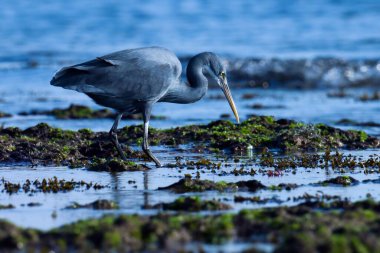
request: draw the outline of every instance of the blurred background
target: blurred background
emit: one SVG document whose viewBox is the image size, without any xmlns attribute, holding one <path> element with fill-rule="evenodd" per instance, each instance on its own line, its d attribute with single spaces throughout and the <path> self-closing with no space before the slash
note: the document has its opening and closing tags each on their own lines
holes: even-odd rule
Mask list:
<svg viewBox="0 0 380 253">
<path fill-rule="evenodd" d="M 290 1 L 271 0 L 265 1 L 205 1 L 201 0 L 183 1 L 168 0 L 128 1 L 96 1 L 84 0 L 80 1 L 70 0 L 49 2 L 20 0 L 14 1 L 3 0 L 1 4 L 1 42 L 0 46 L 2 58 L 23 57 L 33 57 L 33 53 L 41 56 L 49 54 L 53 60 L 65 58 L 76 60 L 127 48 L 155 45 L 160 45 L 171 49 L 181 55 L 190 55 L 201 51 L 210 50 L 230 56 L 245 57 L 304 57 L 327 56 L 365 57 L 375 57 L 380 55 L 380 25 L 378 21 L 380 13 L 380 2 L 375 0 L 354 1 L 346 0 Z"/>
<path fill-rule="evenodd" d="M 96 109 L 100 108 L 83 94 L 50 86 L 49 82 L 54 73 L 62 67 L 80 62 L 118 50 L 155 45 L 169 48 L 179 56 L 185 67 L 189 57 L 202 51 L 212 51 L 224 57 L 229 67 L 230 84 L 241 115 L 243 119 L 253 114 L 273 115 L 312 123 L 321 122 L 336 126 L 363 129 L 373 134 L 378 132 L 377 115 L 380 110 L 377 101 L 380 97 L 377 91 L 380 81 L 380 2 L 376 0 L 352 1 L 346 0 L 290 1 L 271 0 L 263 1 L 242 0 L 238 1 L 205 1 L 201 0 L 187 1 L 166 0 L 130 1 L 118 1 L 62 0 L 52 1 L 2 0 L 0 6 L 0 108 L 4 117 L 0 119 L 3 125 L 25 128 L 43 121 L 55 126 L 71 129 L 88 127 L 97 130 L 108 130 L 113 119 L 89 119 L 61 120 L 42 112 L 57 108 L 66 108 L 71 104 L 80 104 Z M 228 104 L 220 98 L 221 90 L 210 90 L 207 98 L 193 105 L 179 105 L 161 104 L 155 108 L 154 114 L 168 118 L 156 120 L 151 126 L 161 128 L 194 123 L 206 123 L 212 120 L 230 117 Z M 135 124 L 141 121 L 129 120 L 122 124 Z"/>
</svg>

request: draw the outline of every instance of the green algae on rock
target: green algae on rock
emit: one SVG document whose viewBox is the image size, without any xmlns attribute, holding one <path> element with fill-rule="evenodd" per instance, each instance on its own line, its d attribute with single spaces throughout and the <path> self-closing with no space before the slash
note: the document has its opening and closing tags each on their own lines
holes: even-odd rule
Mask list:
<svg viewBox="0 0 380 253">
<path fill-rule="evenodd" d="M 5 118 L 12 117 L 12 115 L 8 113 L 2 112 L 0 110 L 0 118 Z"/>
<path fill-rule="evenodd" d="M 169 252 L 184 251 L 187 245 L 194 243 L 203 243 L 220 244 L 233 241 L 248 243 L 264 243 L 273 245 L 275 252 L 324 252 L 328 253 L 341 252 L 380 252 L 380 243 L 377 239 L 380 228 L 380 203 L 369 199 L 354 203 L 340 201 L 325 205 L 321 202 L 309 202 L 314 204 L 286 207 L 243 210 L 235 214 L 200 215 L 186 214 L 169 214 L 163 213 L 151 216 L 126 215 L 114 216 L 105 216 L 99 219 L 83 220 L 48 231 L 44 232 L 32 229 L 23 229 L 4 221 L 0 221 L 0 247 L 7 251 L 16 250 L 26 252 L 38 249 L 44 249 L 59 252 L 73 251 L 77 252 L 106 251 L 118 252 L 133 251 L 165 251 Z"/>
<path fill-rule="evenodd" d="M 25 204 L 21 204 L 21 206 L 36 207 L 41 206 L 44 204 L 37 202 L 31 202 L 27 203 L 25 206 Z"/>
<path fill-rule="evenodd" d="M 360 131 L 346 131 L 320 124 L 314 125 L 307 125 L 284 119 L 276 120 L 272 117 L 268 116 L 255 116 L 237 125 L 230 122 L 221 120 L 212 122 L 207 125 L 197 125 L 178 127 L 166 130 L 152 130 L 150 140 L 155 144 L 174 145 L 192 143 L 203 144 L 210 150 L 215 149 L 237 151 L 245 150 L 248 146 L 261 147 L 278 148 L 284 150 L 322 150 L 328 148 L 367 148 L 379 146 L 379 140 Z M 133 139 L 141 137 L 142 130 L 139 126 L 136 130 L 136 127 L 124 127 L 121 132 L 121 137 Z"/>
<path fill-rule="evenodd" d="M 62 109 L 57 108 L 57 109 L 42 111 L 35 110 L 28 112 L 22 112 L 18 114 L 24 116 L 33 115 L 50 115 L 58 119 L 110 119 L 114 120 L 118 114 L 108 109 L 102 109 L 94 110 L 87 106 L 71 104 L 68 108 Z M 125 115 L 122 119 L 139 120 L 143 117 L 139 114 L 133 114 L 131 115 Z M 164 116 L 158 116 L 152 115 L 150 119 L 158 119 L 162 120 L 167 118 Z"/>
<path fill-rule="evenodd" d="M 335 185 L 350 186 L 359 184 L 359 181 L 354 178 L 350 176 L 337 176 L 339 177 L 332 178 L 319 183 L 319 184 L 326 185 L 332 184 Z"/>
<path fill-rule="evenodd" d="M 378 172 L 380 167 L 380 156 L 376 154 L 372 155 L 366 159 L 362 159 L 360 156 L 346 155 L 337 151 L 333 153 L 328 148 L 324 154 L 306 153 L 301 153 L 289 154 L 284 157 L 275 157 L 274 154 L 265 148 L 259 157 L 258 163 L 263 167 L 272 167 L 279 171 L 290 168 L 295 169 L 300 167 L 307 168 L 327 168 L 331 167 L 333 170 L 338 169 L 349 169 L 362 168 L 365 173 L 369 173 L 370 170 Z"/>
<path fill-rule="evenodd" d="M 22 162 L 34 165 L 66 165 L 74 167 L 82 167 L 90 163 L 92 159 L 99 158 L 117 157 L 117 152 L 113 145 L 110 141 L 106 133 L 95 133 L 87 129 L 83 129 L 78 131 L 63 130 L 58 128 L 51 127 L 44 123 L 42 123 L 22 131 L 18 128 L 5 128 L 0 130 L 0 143 L 3 147 L 0 151 L 0 162 L 7 163 L 18 163 Z M 142 157 L 129 149 L 124 148 L 124 152 L 130 157 Z"/>
<path fill-rule="evenodd" d="M 254 192 L 261 189 L 265 189 L 266 187 L 256 180 L 240 181 L 233 183 L 228 183 L 223 181 L 215 182 L 208 180 L 193 179 L 189 177 L 186 177 L 169 186 L 163 187 L 158 188 L 158 190 L 170 190 L 177 193 L 194 192 L 200 192 L 213 190 L 220 191 L 235 191 L 239 190 L 248 191 Z"/>
<path fill-rule="evenodd" d="M 285 109 L 286 107 L 282 105 L 265 105 L 258 103 L 254 103 L 256 104 L 253 104 L 247 107 L 249 108 L 257 110 L 266 109 Z"/>
<path fill-rule="evenodd" d="M 283 201 L 275 197 L 269 198 L 262 198 L 259 196 L 248 197 L 237 195 L 234 196 L 234 201 L 235 203 L 248 202 L 256 203 L 260 204 L 264 204 L 269 202 L 271 203 L 275 203 L 279 204 L 283 203 Z"/>
<path fill-rule="evenodd" d="M 5 205 L 0 204 L 0 210 L 3 209 L 11 209 L 15 208 L 14 205 L 11 204 Z"/>
<path fill-rule="evenodd" d="M 359 100 L 363 102 L 372 101 L 376 101 L 380 100 L 380 93 L 379 91 L 375 91 L 371 94 L 366 94 L 368 93 L 363 94 L 359 97 L 358 98 Z"/>
<path fill-rule="evenodd" d="M 289 191 L 298 187 L 299 187 L 299 185 L 290 183 L 281 183 L 278 185 L 273 185 L 268 187 L 269 190 L 276 191 L 280 191 L 284 190 Z"/>
<path fill-rule="evenodd" d="M 343 125 L 356 126 L 373 127 L 380 127 L 380 123 L 375 122 L 371 121 L 363 122 L 359 122 L 352 120 L 344 118 L 336 122 L 337 125 Z"/>
<path fill-rule="evenodd" d="M 262 147 L 277 148 L 282 150 L 301 151 L 320 150 L 340 147 L 345 148 L 358 149 L 371 148 L 379 146 L 379 140 L 360 131 L 346 131 L 322 125 L 307 125 L 288 120 L 276 120 L 272 117 L 264 116 L 255 116 L 237 125 L 227 121 L 216 121 L 206 125 L 193 125 L 164 130 L 150 129 L 150 141 L 152 145 L 165 145 L 194 144 L 200 152 L 206 151 L 211 152 L 223 150 L 228 150 L 234 152 L 240 152 L 251 146 L 258 148 Z M 93 132 L 87 129 L 76 131 L 65 130 L 51 127 L 43 122 L 33 127 L 23 130 L 12 127 L 0 129 L 0 145 L 4 148 L 0 149 L 0 162 L 7 163 L 14 163 L 25 162 L 34 165 L 66 165 L 74 167 L 82 167 L 90 163 L 92 159 L 118 157 L 118 153 L 110 140 L 108 133 L 104 132 Z M 141 126 L 127 126 L 119 130 L 119 141 L 125 145 L 141 143 L 143 133 Z M 148 159 L 142 152 L 136 152 L 124 146 L 124 151 L 129 158 Z"/>
<path fill-rule="evenodd" d="M 106 109 L 94 110 L 89 107 L 80 105 L 71 105 L 65 109 L 54 109 L 50 111 L 46 111 L 44 114 L 51 115 L 58 119 L 77 119 L 96 118 L 115 118 L 116 114 L 110 110 Z"/>
<path fill-rule="evenodd" d="M 66 208 L 69 209 L 70 209 L 89 208 L 97 210 L 106 210 L 117 209 L 120 207 L 113 201 L 102 199 L 89 203 L 87 204 L 80 204 L 75 202 Z"/>
<path fill-rule="evenodd" d="M 95 159 L 89 164 L 88 168 L 89 170 L 100 171 L 118 172 L 129 171 L 144 171 L 148 169 L 148 167 L 129 161 L 125 161 L 118 159 L 114 158 L 110 160 L 107 160 L 103 158 L 104 159 Z"/>
<path fill-rule="evenodd" d="M 40 192 L 49 193 L 66 192 L 71 191 L 75 189 L 94 189 L 96 190 L 104 188 L 105 186 L 95 183 L 91 183 L 93 182 L 88 183 L 84 181 L 73 181 L 75 180 L 67 181 L 62 179 L 58 179 L 56 176 L 52 178 L 44 179 L 40 180 L 36 180 L 32 181 L 28 179 L 23 183 L 12 183 L 4 179 L 1 180 L 0 185 L 3 184 L 3 191 L 10 194 L 17 193 L 22 191 L 25 193 L 31 193 Z"/>
<path fill-rule="evenodd" d="M 321 203 L 325 203 L 331 201 L 343 201 L 343 199 L 341 196 L 337 195 L 332 195 L 326 194 L 322 192 L 314 194 L 310 194 L 306 192 L 303 195 L 295 197 L 292 198 L 294 202 L 304 201 L 308 202 Z"/>
<path fill-rule="evenodd" d="M 189 197 L 181 197 L 170 203 L 160 203 L 153 206 L 151 208 L 157 209 L 177 211 L 187 211 L 192 212 L 203 211 L 208 210 L 206 211 L 227 210 L 231 209 L 233 208 L 229 205 L 215 200 L 201 200 L 201 198 L 197 196 L 193 196 Z"/>
<path fill-rule="evenodd" d="M 233 190 L 231 191 L 237 190 L 237 186 L 234 184 L 230 184 L 223 181 L 218 182 L 214 182 L 209 180 L 202 180 L 198 179 L 184 178 L 173 184 L 165 187 L 159 187 L 158 190 L 169 190 L 177 193 L 194 192 L 201 192 L 211 190 L 223 191 L 228 190 Z"/>
</svg>

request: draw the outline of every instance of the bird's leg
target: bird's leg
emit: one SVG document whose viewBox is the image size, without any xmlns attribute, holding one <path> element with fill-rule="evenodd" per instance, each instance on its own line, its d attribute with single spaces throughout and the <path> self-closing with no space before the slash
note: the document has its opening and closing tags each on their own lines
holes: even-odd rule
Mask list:
<svg viewBox="0 0 380 253">
<path fill-rule="evenodd" d="M 111 140 L 115 146 L 121 158 L 125 161 L 127 160 L 125 156 L 123 151 L 122 150 L 118 141 L 117 132 L 117 128 L 121 118 L 122 118 L 123 113 L 119 113 L 116 118 L 114 123 L 109 133 Z"/>
<path fill-rule="evenodd" d="M 149 147 L 148 134 L 149 121 L 145 121 L 147 122 L 144 122 L 144 132 L 142 148 L 143 150 L 147 155 L 150 158 L 154 161 L 157 167 L 161 167 L 162 166 L 160 162 L 152 153 Z"/>
<path fill-rule="evenodd" d="M 144 130 L 142 148 L 143 150 L 149 158 L 151 158 L 155 163 L 157 167 L 161 167 L 162 166 L 160 162 L 152 153 L 149 147 L 148 134 L 149 122 L 151 111 L 151 106 L 149 105 L 147 106 L 146 106 L 144 111 L 143 112 L 144 126 Z"/>
</svg>

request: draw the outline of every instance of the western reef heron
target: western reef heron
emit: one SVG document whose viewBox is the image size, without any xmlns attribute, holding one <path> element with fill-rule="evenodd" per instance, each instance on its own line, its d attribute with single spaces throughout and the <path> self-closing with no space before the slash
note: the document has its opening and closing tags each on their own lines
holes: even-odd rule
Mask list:
<svg viewBox="0 0 380 253">
<path fill-rule="evenodd" d="M 119 144 L 116 131 L 123 114 L 142 113 L 144 125 L 142 149 L 155 163 L 159 168 L 162 164 L 152 153 L 149 148 L 148 135 L 148 129 L 152 106 L 158 102 L 164 102 L 184 104 L 196 102 L 206 94 L 209 81 L 215 81 L 221 88 L 238 122 L 239 118 L 227 81 L 226 70 L 219 57 L 213 53 L 209 52 L 200 53 L 190 59 L 186 70 L 187 82 L 181 79 L 182 66 L 179 60 L 173 52 L 161 47 L 146 47 L 115 52 L 83 63 L 63 68 L 56 73 L 49 84 L 85 93 L 99 105 L 112 108 L 118 112 L 117 116 L 109 133 L 112 141 L 122 159 L 127 160 Z"/>
</svg>

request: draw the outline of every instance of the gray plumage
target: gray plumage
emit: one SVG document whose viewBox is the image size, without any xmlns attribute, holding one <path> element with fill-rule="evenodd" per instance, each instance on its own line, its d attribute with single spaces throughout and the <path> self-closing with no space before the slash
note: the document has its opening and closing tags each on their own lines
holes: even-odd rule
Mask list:
<svg viewBox="0 0 380 253">
<path fill-rule="evenodd" d="M 190 59 L 187 69 L 187 76 L 188 82 L 181 81 L 182 68 L 179 59 L 169 50 L 158 47 L 148 47 L 119 51 L 79 64 L 63 68 L 57 72 L 51 81 L 51 85 L 62 87 L 84 93 L 93 99 L 98 104 L 115 109 L 119 114 L 110 132 L 113 141 L 122 158 L 126 159 L 117 140 L 116 129 L 123 114 L 142 113 L 144 121 L 144 134 L 143 149 L 152 160 L 159 166 L 161 165 L 157 158 L 150 152 L 148 142 L 148 127 L 152 106 L 155 102 L 192 103 L 198 101 L 207 93 L 208 81 L 213 80 L 217 82 L 224 92 L 238 121 L 236 109 L 229 91 L 224 66 L 216 55 L 208 52 L 199 54 Z"/>
</svg>

